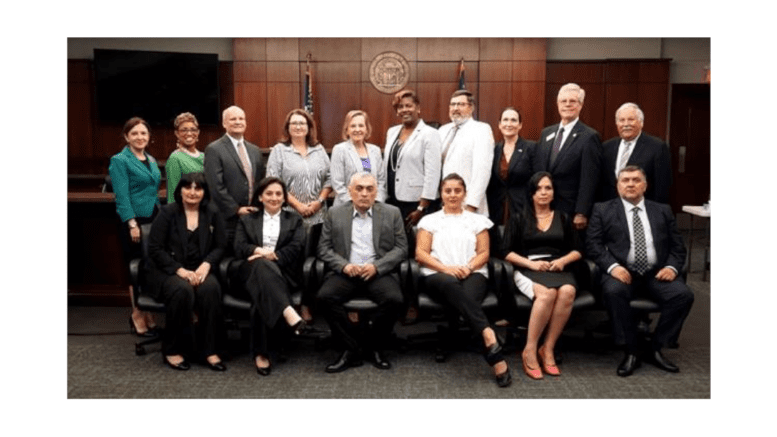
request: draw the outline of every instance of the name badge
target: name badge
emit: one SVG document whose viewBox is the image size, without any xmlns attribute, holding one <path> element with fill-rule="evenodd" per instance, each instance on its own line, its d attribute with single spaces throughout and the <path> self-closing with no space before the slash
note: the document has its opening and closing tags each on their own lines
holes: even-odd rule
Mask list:
<svg viewBox="0 0 777 437">
<path fill-rule="evenodd" d="M 555 138 L 556 134 L 556 132 L 554 132 L 550 134 L 546 137 L 546 141 L 549 141 Z"/>
</svg>

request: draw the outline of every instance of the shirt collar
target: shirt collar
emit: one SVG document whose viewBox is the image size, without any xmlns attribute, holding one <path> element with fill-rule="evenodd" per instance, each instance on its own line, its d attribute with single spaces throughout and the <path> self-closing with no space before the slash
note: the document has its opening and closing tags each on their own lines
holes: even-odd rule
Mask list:
<svg viewBox="0 0 777 437">
<path fill-rule="evenodd" d="M 632 211 L 634 207 L 638 207 L 642 211 L 646 211 L 645 206 L 645 198 L 643 195 L 643 197 L 636 205 L 622 198 L 621 199 L 625 209 L 628 213 Z"/>
<path fill-rule="evenodd" d="M 630 142 L 628 143 L 636 144 L 636 143 L 641 135 L 641 131 L 634 139 L 628 141 L 622 138 L 621 139 L 621 143 L 626 144 L 624 143 Z"/>
<path fill-rule="evenodd" d="M 280 215 L 282 210 L 280 210 L 274 215 L 271 214 L 265 210 L 263 211 L 264 217 L 265 219 L 278 220 L 279 220 Z"/>
<path fill-rule="evenodd" d="M 372 217 L 373 215 L 373 207 L 371 207 L 367 210 L 366 214 L 368 217 Z M 354 206 L 353 208 L 353 212 L 352 217 L 356 217 L 361 215 L 359 213 L 358 211 Z"/>
</svg>

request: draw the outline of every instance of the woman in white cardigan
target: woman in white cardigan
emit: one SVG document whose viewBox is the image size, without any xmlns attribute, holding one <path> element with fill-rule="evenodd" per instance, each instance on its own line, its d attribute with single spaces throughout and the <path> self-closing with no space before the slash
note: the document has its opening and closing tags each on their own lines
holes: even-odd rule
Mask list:
<svg viewBox="0 0 777 437">
<path fill-rule="evenodd" d="M 357 172 L 366 171 L 374 174 L 378 182 L 378 201 L 385 202 L 386 194 L 386 180 L 381 151 L 378 146 L 366 142 L 372 131 L 367 113 L 361 110 L 352 110 L 346 115 L 343 127 L 343 137 L 344 141 L 334 146 L 331 157 L 330 174 L 332 187 L 335 193 L 334 207 L 350 201 L 347 186 L 351 176 Z"/>
</svg>

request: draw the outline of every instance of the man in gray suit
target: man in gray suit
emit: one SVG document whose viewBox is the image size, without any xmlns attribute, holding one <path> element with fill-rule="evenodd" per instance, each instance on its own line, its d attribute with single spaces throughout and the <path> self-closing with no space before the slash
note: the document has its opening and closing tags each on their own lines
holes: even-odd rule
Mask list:
<svg viewBox="0 0 777 437">
<path fill-rule="evenodd" d="M 328 271 L 318 295 L 320 308 L 332 331 L 332 337 L 337 347 L 343 351 L 337 361 L 325 368 L 327 373 L 336 373 L 361 364 L 361 350 L 370 351 L 368 358 L 380 369 L 389 369 L 392 365 L 383 357 L 383 350 L 401 310 L 402 298 L 398 273 L 398 265 L 407 258 L 407 242 L 400 210 L 393 206 L 376 202 L 378 187 L 374 174 L 360 171 L 352 176 L 349 185 L 351 201 L 329 210 L 324 222 L 318 248 L 318 257 L 325 262 Z M 365 295 L 378 305 L 378 309 L 372 312 L 366 324 L 368 331 L 365 336 L 365 345 L 360 345 L 343 304 L 358 294 Z"/>
<path fill-rule="evenodd" d="M 210 189 L 211 197 L 225 218 L 229 250 L 231 250 L 238 217 L 257 210 L 256 206 L 250 206 L 254 189 L 265 175 L 265 165 L 259 147 L 243 139 L 246 128 L 245 112 L 237 106 L 231 106 L 223 111 L 223 126 L 226 131 L 224 136 L 208 145 L 205 150 L 204 171 Z"/>
</svg>

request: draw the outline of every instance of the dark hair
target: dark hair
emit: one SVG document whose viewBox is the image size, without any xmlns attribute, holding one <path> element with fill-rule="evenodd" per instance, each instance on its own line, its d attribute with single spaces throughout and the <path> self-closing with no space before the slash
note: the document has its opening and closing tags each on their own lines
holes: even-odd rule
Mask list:
<svg viewBox="0 0 777 437">
<path fill-rule="evenodd" d="M 314 121 L 310 114 L 303 109 L 298 108 L 290 111 L 287 115 L 285 120 L 283 129 L 284 131 L 281 141 L 282 143 L 291 144 L 291 136 L 289 132 L 290 120 L 293 115 L 299 115 L 305 118 L 308 126 L 308 132 L 305 139 L 307 145 L 311 147 L 316 146 L 318 143 L 316 126 Z"/>
<path fill-rule="evenodd" d="M 126 137 L 132 129 L 139 124 L 143 124 L 148 131 L 150 137 L 150 127 L 148 123 L 143 119 L 139 117 L 132 117 L 125 123 L 122 131 L 122 135 Z"/>
<path fill-rule="evenodd" d="M 541 171 L 534 174 L 527 183 L 526 199 L 523 206 L 523 210 L 522 214 L 523 218 L 525 232 L 529 235 L 536 233 L 537 226 L 536 213 L 534 206 L 533 196 L 539 188 L 539 183 L 542 179 L 547 177 L 553 188 L 553 179 L 550 173 L 545 171 Z"/>
<path fill-rule="evenodd" d="M 647 179 L 645 171 L 640 166 L 632 164 L 633 165 L 628 165 L 619 170 L 617 177 L 617 180 L 619 180 L 622 173 L 627 172 L 634 172 L 636 171 L 641 173 L 644 180 L 647 181 Z"/>
<path fill-rule="evenodd" d="M 263 211 L 263 206 L 259 199 L 264 191 L 272 184 L 276 183 L 280 185 L 282 189 L 284 201 L 282 207 L 287 205 L 288 194 L 286 184 L 279 177 L 270 176 L 262 179 L 259 183 L 254 193 L 251 203 L 251 205 L 261 208 Z"/>
<path fill-rule="evenodd" d="M 466 183 L 462 177 L 457 173 L 453 172 L 444 177 L 441 182 L 439 187 L 440 193 L 442 193 L 443 185 L 448 181 L 452 180 L 459 181 L 463 187 L 466 193 L 467 188 L 466 187 Z"/>
<path fill-rule="evenodd" d="M 500 113 L 500 117 L 499 121 L 501 122 L 502 115 L 508 110 L 511 110 L 516 112 L 518 116 L 518 122 L 522 124 L 522 119 L 521 114 L 519 110 L 512 106 L 508 106 L 508 107 L 503 108 Z"/>
<path fill-rule="evenodd" d="M 474 105 L 474 95 L 469 91 L 465 89 L 461 89 L 454 92 L 451 97 L 451 100 L 456 97 L 462 96 L 463 95 L 467 97 L 467 100 L 470 105 Z"/>
<path fill-rule="evenodd" d="M 394 110 L 398 110 L 397 109 L 400 103 L 403 98 L 411 98 L 416 105 L 420 105 L 420 101 L 417 95 L 414 90 L 410 89 L 405 89 L 396 93 L 393 98 L 392 103 Z"/>
<path fill-rule="evenodd" d="M 204 195 L 200 205 L 200 210 L 206 207 L 210 199 L 210 193 L 208 187 L 207 181 L 203 172 L 190 172 L 182 175 L 173 193 L 173 198 L 180 208 L 183 208 L 183 205 L 181 192 L 184 187 L 189 187 L 193 184 L 203 189 Z"/>
</svg>

